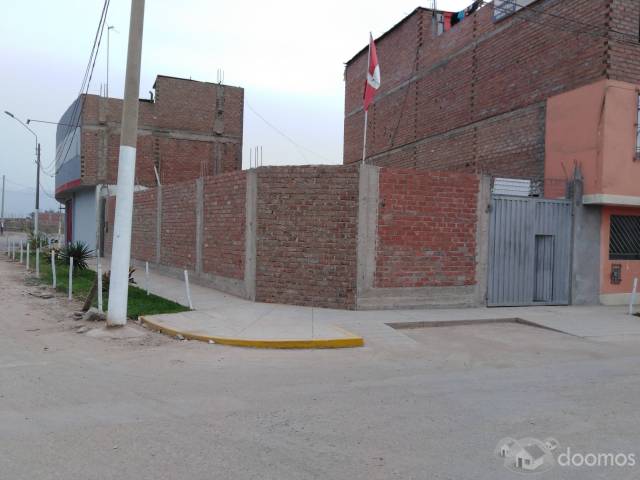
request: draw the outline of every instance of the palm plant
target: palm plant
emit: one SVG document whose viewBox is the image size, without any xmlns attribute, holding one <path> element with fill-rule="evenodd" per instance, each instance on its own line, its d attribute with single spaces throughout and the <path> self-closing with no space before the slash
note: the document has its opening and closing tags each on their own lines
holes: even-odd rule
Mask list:
<svg viewBox="0 0 640 480">
<path fill-rule="evenodd" d="M 81 271 L 88 268 L 88 261 L 95 253 L 83 242 L 77 241 L 68 244 L 62 249 L 58 257 L 63 264 L 69 264 L 71 258 L 73 258 L 74 270 L 77 271 Z"/>
</svg>

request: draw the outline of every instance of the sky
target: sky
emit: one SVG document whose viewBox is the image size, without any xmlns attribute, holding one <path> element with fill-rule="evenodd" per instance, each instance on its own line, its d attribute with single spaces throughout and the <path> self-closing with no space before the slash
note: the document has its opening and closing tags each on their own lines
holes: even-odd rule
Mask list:
<svg viewBox="0 0 640 480">
<path fill-rule="evenodd" d="M 431 1 L 397 0 L 362 0 L 311 2 L 288 0 L 257 1 L 227 0 L 146 0 L 140 97 L 147 98 L 157 74 L 217 82 L 219 69 L 224 70 L 224 83 L 244 87 L 245 99 L 243 168 L 249 165 L 249 148 L 262 146 L 264 165 L 342 163 L 344 99 L 344 63 L 367 44 L 369 31 L 381 35 L 418 6 L 430 6 Z M 7 175 L 5 216 L 28 214 L 34 208 L 35 182 L 35 139 L 25 128 L 2 112 L 10 110 L 17 118 L 56 121 L 78 95 L 104 0 L 32 0 L 28 2 L 4 1 L 0 29 L 0 175 Z M 123 97 L 130 0 L 111 0 L 107 23 L 112 26 L 109 54 L 109 94 L 115 97 Z M 55 125 L 30 123 L 41 144 L 43 166 L 48 167 L 55 158 Z M 98 94 L 107 77 L 106 32 L 88 92 Z M 52 197 L 55 185 L 52 177 L 42 174 L 41 209 L 57 208 L 58 204 Z M 469 5 L 472 0 L 438 0 L 438 9 L 459 10 Z"/>
</svg>

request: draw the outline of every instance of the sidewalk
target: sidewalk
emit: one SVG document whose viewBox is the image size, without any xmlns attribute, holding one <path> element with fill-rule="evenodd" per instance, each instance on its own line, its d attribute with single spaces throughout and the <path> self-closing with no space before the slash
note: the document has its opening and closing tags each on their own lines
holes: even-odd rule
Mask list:
<svg viewBox="0 0 640 480">
<path fill-rule="evenodd" d="M 401 332 L 403 328 L 431 327 L 445 325 L 464 325 L 469 323 L 495 321 L 525 323 L 580 337 L 593 339 L 629 335 L 640 335 L 640 317 L 627 315 L 627 307 L 583 306 L 445 309 L 411 310 L 351 311 L 251 302 L 213 289 L 191 284 L 191 294 L 194 311 L 176 314 L 148 316 L 142 320 L 151 327 L 173 335 L 181 335 L 186 338 L 236 345 L 269 348 L 319 348 L 359 346 L 364 343 L 404 349 L 416 347 L 416 342 Z M 184 281 L 158 273 L 150 269 L 150 292 L 188 306 Z M 137 269 L 134 276 L 139 288 L 145 288 L 144 269 Z"/>
</svg>

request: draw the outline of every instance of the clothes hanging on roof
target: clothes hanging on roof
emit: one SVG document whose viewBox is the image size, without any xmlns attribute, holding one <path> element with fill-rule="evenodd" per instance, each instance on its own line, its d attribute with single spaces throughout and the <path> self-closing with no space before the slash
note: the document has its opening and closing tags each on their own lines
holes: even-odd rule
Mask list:
<svg viewBox="0 0 640 480">
<path fill-rule="evenodd" d="M 451 19 L 450 26 L 453 26 L 458 23 L 462 21 L 465 17 L 470 15 L 478 10 L 482 3 L 482 0 L 476 0 L 470 6 L 465 9 L 458 12 L 453 12 L 451 15 Z"/>
</svg>

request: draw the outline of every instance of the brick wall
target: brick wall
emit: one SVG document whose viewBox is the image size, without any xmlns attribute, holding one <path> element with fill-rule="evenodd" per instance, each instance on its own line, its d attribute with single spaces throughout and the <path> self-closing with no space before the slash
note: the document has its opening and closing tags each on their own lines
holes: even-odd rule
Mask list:
<svg viewBox="0 0 640 480">
<path fill-rule="evenodd" d="M 137 260 L 153 262 L 156 257 L 157 199 L 157 189 L 151 189 L 146 191 L 136 193 L 134 205 L 132 225 L 132 245 L 131 256 Z"/>
<path fill-rule="evenodd" d="M 476 210 L 479 180 L 477 175 L 445 172 L 417 172 L 413 170 L 400 170 L 383 168 L 380 172 L 379 183 L 379 208 L 377 253 L 374 286 L 382 288 L 466 286 L 475 284 L 476 240 L 477 214 Z"/>
<path fill-rule="evenodd" d="M 244 92 L 242 88 L 161 76 L 157 76 L 155 86 L 156 94 L 155 101 L 140 100 L 139 105 L 139 130 L 137 146 L 136 181 L 138 185 L 151 187 L 157 185 L 154 166 L 158 169 L 162 184 L 177 183 L 206 176 L 241 170 L 242 162 Z M 122 100 L 86 94 L 82 111 L 80 177 L 83 185 L 116 184 L 122 109 Z"/>
<path fill-rule="evenodd" d="M 337 308 L 354 308 L 356 289 L 356 255 L 358 200 L 358 169 L 354 167 L 346 168 L 338 166 L 306 166 L 302 167 L 276 167 L 258 169 L 256 299 L 260 301 Z"/>
<path fill-rule="evenodd" d="M 377 41 L 378 54 L 382 71 L 382 86 L 370 110 L 367 149 L 371 162 L 377 165 L 445 169 L 510 176 L 537 176 L 543 174 L 544 152 L 544 105 L 548 97 L 591 83 L 605 76 L 640 84 L 640 44 L 626 44 L 604 38 L 606 27 L 615 28 L 637 39 L 640 3 L 634 0 L 540 0 L 527 9 L 498 22 L 492 20 L 492 5 L 487 5 L 442 35 L 436 37 L 432 29 L 431 12 L 421 8 Z M 344 164 L 358 162 L 361 156 L 363 127 L 362 90 L 367 58 L 366 49 L 349 62 L 346 69 Z M 576 23 L 565 21 L 562 17 L 602 27 L 602 36 L 575 34 Z"/>
<path fill-rule="evenodd" d="M 204 233 L 203 238 L 203 272 L 225 277 L 243 280 L 244 276 L 245 248 L 246 200 L 246 171 L 242 171 L 219 176 L 206 178 L 203 184 L 204 207 L 203 214 Z"/>
<path fill-rule="evenodd" d="M 160 263 L 167 266 L 182 269 L 195 270 L 196 262 L 196 225 L 197 221 L 196 212 L 196 185 L 194 181 L 162 186 L 161 236 L 161 246 Z"/>
</svg>

